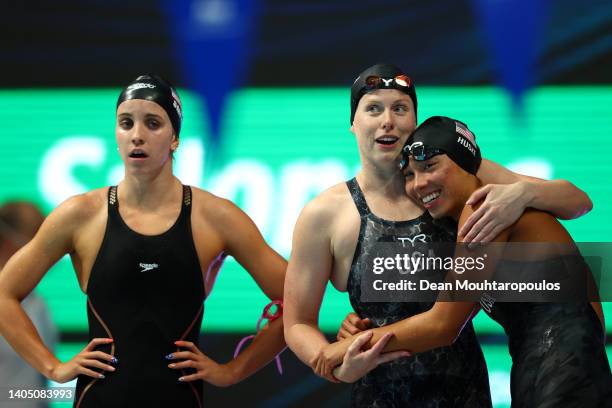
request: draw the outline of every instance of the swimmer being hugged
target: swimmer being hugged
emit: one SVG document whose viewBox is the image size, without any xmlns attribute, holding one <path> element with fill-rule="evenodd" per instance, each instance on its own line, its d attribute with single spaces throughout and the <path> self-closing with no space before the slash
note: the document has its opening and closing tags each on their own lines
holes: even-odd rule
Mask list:
<svg viewBox="0 0 612 408">
<path fill-rule="evenodd" d="M 512 357 L 511 392 L 513 407 L 609 407 L 612 403 L 612 377 L 604 345 L 604 319 L 600 303 L 583 301 L 524 303 L 488 302 L 482 304 L 490 317 L 502 325 L 509 338 L 509 350 Z M 465 204 L 468 197 L 483 184 L 476 175 L 481 162 L 480 152 L 473 134 L 464 123 L 445 117 L 431 117 L 418 127 L 405 144 L 401 166 L 405 172 L 407 193 L 421 200 L 432 217 L 436 219 L 449 216 L 458 222 L 460 228 L 478 207 Z M 417 353 L 453 344 L 474 315 L 479 311 L 480 304 L 472 301 L 436 302 L 430 310 L 399 322 L 375 329 L 369 342 L 370 347 L 384 335 L 393 334 L 384 351 L 405 350 Z M 563 226 L 549 213 L 529 208 L 516 222 L 494 237 L 494 242 L 552 243 L 573 249 L 575 243 Z M 550 264 L 559 275 L 571 272 L 563 269 L 573 264 L 562 262 L 559 255 L 543 254 L 542 260 L 521 265 L 524 270 Z M 346 375 L 343 365 L 351 363 L 345 359 L 345 363 L 334 371 L 340 379 Z M 505 257 L 494 266 L 498 271 L 506 261 Z M 344 340 L 346 349 L 350 344 L 350 340 Z M 459 235 L 457 241 L 462 242 L 464 237 Z M 359 375 L 351 371 L 350 376 Z"/>
</svg>

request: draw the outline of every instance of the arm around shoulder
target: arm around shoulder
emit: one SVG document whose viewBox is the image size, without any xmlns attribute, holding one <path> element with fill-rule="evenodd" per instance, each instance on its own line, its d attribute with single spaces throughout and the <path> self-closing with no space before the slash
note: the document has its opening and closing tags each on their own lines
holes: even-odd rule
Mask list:
<svg viewBox="0 0 612 408">
<path fill-rule="evenodd" d="M 554 180 L 547 180 L 515 173 L 489 160 L 483 159 L 481 166 L 477 174 L 484 184 L 516 184 L 517 192 L 517 197 L 521 197 L 524 202 L 524 207 L 530 207 L 549 212 L 561 219 L 571 219 L 579 217 L 590 211 L 594 205 L 586 193 L 567 180 L 560 179 Z"/>
</svg>

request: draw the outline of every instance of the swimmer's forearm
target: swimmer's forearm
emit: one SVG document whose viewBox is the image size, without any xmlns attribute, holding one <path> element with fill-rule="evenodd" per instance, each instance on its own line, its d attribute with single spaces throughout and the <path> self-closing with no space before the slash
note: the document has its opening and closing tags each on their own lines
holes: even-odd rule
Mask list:
<svg viewBox="0 0 612 408">
<path fill-rule="evenodd" d="M 61 363 L 44 344 L 31 320 L 27 315 L 21 306 L 18 300 L 4 296 L 0 296 L 0 333 L 20 356 L 29 364 L 47 378 L 51 378 L 53 370 L 57 365 Z"/>
<path fill-rule="evenodd" d="M 282 318 L 278 318 L 265 326 L 256 336 L 250 344 L 234 359 L 227 363 L 228 368 L 232 371 L 233 383 L 237 383 L 250 376 L 265 366 L 274 359 L 277 354 L 284 350 L 286 346 L 283 333 L 283 323 Z"/>
<path fill-rule="evenodd" d="M 314 369 L 317 361 L 323 350 L 329 343 L 323 334 L 315 324 L 303 323 L 295 323 L 290 325 L 286 321 L 285 336 L 287 344 L 303 363 Z"/>
<path fill-rule="evenodd" d="M 521 185 L 527 206 L 551 213 L 556 217 L 562 219 L 571 219 L 579 217 L 592 209 L 592 203 L 587 194 L 568 181 L 564 180 L 545 180 L 516 173 L 484 158 L 476 176 L 485 184 L 507 184 L 516 183 Z"/>
<path fill-rule="evenodd" d="M 524 189 L 527 200 L 527 206 L 552 213 L 557 218 L 567 220 L 577 218 L 589 212 L 593 206 L 592 202 L 586 193 L 568 181 L 566 180 L 542 180 L 529 177 L 519 182 L 524 184 Z"/>
<path fill-rule="evenodd" d="M 394 335 L 389 341 L 384 349 L 384 352 L 400 350 L 404 350 L 414 353 L 422 352 L 436 348 L 451 345 L 459 335 L 467 322 L 479 311 L 478 303 L 461 301 L 463 302 L 436 302 L 432 308 L 425 312 L 400 321 L 374 330 L 374 334 L 370 340 L 369 347 L 373 346 L 387 331 Z"/>
<path fill-rule="evenodd" d="M 392 333 L 393 336 L 382 351 L 386 352 L 405 350 L 413 353 L 417 353 L 452 344 L 456 336 L 456 331 L 451 327 L 447 327 L 441 322 L 436 320 L 430 316 L 429 312 L 423 313 L 386 326 L 373 329 L 373 335 L 369 342 L 369 347 L 371 347 L 382 337 L 387 333 Z"/>
</svg>

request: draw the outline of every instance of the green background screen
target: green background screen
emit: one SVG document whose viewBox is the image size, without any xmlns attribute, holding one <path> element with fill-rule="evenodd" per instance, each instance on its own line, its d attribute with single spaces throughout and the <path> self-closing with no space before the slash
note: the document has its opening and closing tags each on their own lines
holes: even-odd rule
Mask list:
<svg viewBox="0 0 612 408">
<path fill-rule="evenodd" d="M 253 218 L 269 243 L 285 257 L 289 256 L 293 224 L 302 207 L 320 191 L 355 174 L 359 168 L 357 146 L 349 128 L 348 89 L 321 88 L 317 89 L 247 89 L 232 94 L 223 123 L 223 146 L 214 155 L 207 152 L 208 126 L 202 115 L 203 102 L 187 91 L 182 92 L 185 119 L 181 136 L 181 147 L 176 155 L 175 172 L 184 183 L 199 186 L 234 201 Z M 577 242 L 606 242 L 610 239 L 608 224 L 612 211 L 611 165 L 608 157 L 612 144 L 612 87 L 549 87 L 532 90 L 527 96 L 522 112 L 514 111 L 506 92 L 494 87 L 465 87 L 443 88 L 420 87 L 419 92 L 419 117 L 420 121 L 434 114 L 443 114 L 465 121 L 476 134 L 484 156 L 516 171 L 545 178 L 566 178 L 586 191 L 594 202 L 594 209 L 581 219 L 563 222 Z M 23 198 L 34 200 L 48 212 L 69 196 L 120 181 L 123 171 L 114 142 L 114 117 L 117 89 L 38 90 L 0 91 L 0 116 L 3 124 L 0 199 Z M 266 300 L 247 273 L 231 257 L 226 262 L 207 303 L 203 331 L 251 331 Z M 48 302 L 54 319 L 62 331 L 83 332 L 87 330 L 85 296 L 81 293 L 69 260 L 66 256 L 43 279 L 37 290 Z M 346 296 L 329 286 L 321 313 L 321 326 L 328 331 L 335 331 L 350 307 Z M 501 328 L 481 313 L 476 319 L 477 330 L 482 333 L 502 333 Z"/>
<path fill-rule="evenodd" d="M 356 141 L 349 130 L 349 95 L 346 89 L 322 88 L 318 89 L 246 89 L 232 94 L 223 119 L 223 146 L 213 154 L 207 151 L 208 125 L 201 114 L 204 102 L 187 91 L 181 91 L 185 118 L 181 135 L 181 146 L 176 155 L 175 172 L 184 183 L 201 187 L 234 201 L 254 220 L 271 246 L 284 256 L 289 256 L 294 222 L 303 206 L 323 189 L 353 176 L 360 169 Z M 590 213 L 576 220 L 563 222 L 577 242 L 610 242 L 608 222 L 612 214 L 611 170 L 609 155 L 612 145 L 612 87 L 550 87 L 533 89 L 526 97 L 522 112 L 514 111 L 506 92 L 494 87 L 461 88 L 419 87 L 419 117 L 421 121 L 434 114 L 442 114 L 465 121 L 477 136 L 484 157 L 522 173 L 549 179 L 566 178 L 588 193 L 595 206 Z M 114 141 L 114 113 L 118 89 L 37 90 L 0 91 L 0 116 L 3 126 L 3 146 L 0 152 L 0 202 L 10 199 L 35 200 L 47 213 L 69 196 L 121 181 L 123 170 Z M 267 300 L 247 273 L 230 257 L 220 273 L 213 291 L 207 300 L 203 326 L 203 332 L 251 332 Z M 69 259 L 65 256 L 43 279 L 36 290 L 47 300 L 53 319 L 62 333 L 87 333 L 85 295 L 81 293 Z M 485 340 L 483 346 L 489 369 L 495 407 L 509 406 L 509 370 L 511 362 L 505 345 Z M 335 332 L 345 315 L 351 310 L 347 296 L 329 285 L 321 312 L 320 324 L 326 332 Z M 487 335 L 503 335 L 503 329 L 481 312 L 474 320 L 477 333 Z M 60 343 L 56 351 L 61 359 L 68 359 L 84 346 L 79 343 Z M 606 302 L 607 332 L 612 328 L 612 307 Z"/>
</svg>

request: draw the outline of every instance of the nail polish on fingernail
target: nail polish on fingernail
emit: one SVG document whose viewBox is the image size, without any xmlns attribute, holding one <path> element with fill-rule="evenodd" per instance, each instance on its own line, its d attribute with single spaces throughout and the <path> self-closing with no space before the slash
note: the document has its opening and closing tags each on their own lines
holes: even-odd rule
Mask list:
<svg viewBox="0 0 612 408">
<path fill-rule="evenodd" d="M 99 374 L 99 378 L 102 379 L 106 378 L 105 377 L 103 374 Z"/>
<path fill-rule="evenodd" d="M 167 355 L 164 357 L 169 360 L 172 359 L 173 359 L 173 354 L 171 353 Z"/>
<path fill-rule="evenodd" d="M 181 377 L 177 380 L 180 382 L 183 382 L 184 381 L 183 377 Z"/>
<path fill-rule="evenodd" d="M 111 359 L 111 363 L 114 364 L 118 363 L 118 359 L 114 357 Z"/>
</svg>

